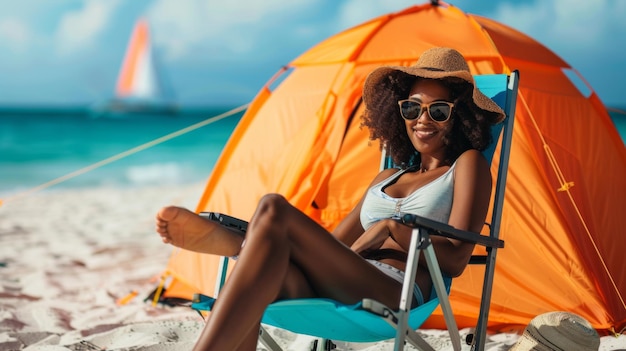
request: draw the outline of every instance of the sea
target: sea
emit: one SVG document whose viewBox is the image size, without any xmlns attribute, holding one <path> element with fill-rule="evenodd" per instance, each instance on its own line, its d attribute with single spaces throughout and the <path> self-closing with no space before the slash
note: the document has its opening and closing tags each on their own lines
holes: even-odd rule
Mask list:
<svg viewBox="0 0 626 351">
<path fill-rule="evenodd" d="M 0 199 L 38 191 L 51 191 L 59 189 L 102 186 L 131 187 L 150 185 L 180 184 L 206 181 L 223 148 L 241 117 L 243 112 L 229 113 L 234 107 L 227 106 L 183 110 L 174 115 L 160 114 L 138 114 L 95 117 L 84 109 L 57 108 L 51 109 L 38 108 L 0 109 Z"/>
<path fill-rule="evenodd" d="M 206 181 L 225 144 L 242 116 L 241 112 L 229 114 L 233 106 L 183 110 L 178 115 L 118 115 L 114 117 L 96 117 L 81 109 L 0 109 L 0 199 L 34 191 L 49 191 L 57 189 L 105 186 L 128 187 L 151 185 L 181 184 Z M 626 108 L 611 109 L 611 116 L 622 138 L 626 139 Z"/>
</svg>

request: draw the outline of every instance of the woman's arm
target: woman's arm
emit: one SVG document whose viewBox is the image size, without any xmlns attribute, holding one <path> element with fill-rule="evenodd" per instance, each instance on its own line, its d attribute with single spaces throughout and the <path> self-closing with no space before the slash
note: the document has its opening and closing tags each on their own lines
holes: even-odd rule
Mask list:
<svg viewBox="0 0 626 351">
<path fill-rule="evenodd" d="M 392 175 L 399 170 L 391 168 L 379 173 L 370 184 L 357 205 L 353 209 L 341 222 L 332 233 L 334 236 L 348 246 L 351 246 L 365 233 L 360 221 L 360 213 L 365 196 L 372 185 L 376 184 Z"/>
<path fill-rule="evenodd" d="M 448 224 L 457 229 L 479 233 L 484 225 L 491 195 L 491 179 L 490 166 L 480 152 L 476 150 L 468 150 L 458 158 L 456 164 L 453 202 Z M 445 237 L 433 236 L 431 238 L 442 270 L 452 276 L 459 276 L 467 266 L 475 245 L 471 243 Z"/>
<path fill-rule="evenodd" d="M 370 227 L 361 235 L 358 238 L 351 246 L 352 250 L 362 255 L 373 250 L 379 249 L 384 242 L 391 236 L 391 230 L 389 227 L 389 220 L 381 220 L 373 224 L 371 227 Z"/>
</svg>

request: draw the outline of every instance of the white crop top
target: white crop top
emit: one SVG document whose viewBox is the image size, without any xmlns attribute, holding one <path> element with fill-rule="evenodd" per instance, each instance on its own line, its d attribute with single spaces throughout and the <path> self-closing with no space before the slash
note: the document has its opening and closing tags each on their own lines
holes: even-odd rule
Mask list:
<svg viewBox="0 0 626 351">
<path fill-rule="evenodd" d="M 398 177 L 405 173 L 407 169 L 398 171 L 388 178 L 373 186 L 368 190 L 360 212 L 360 220 L 363 228 L 367 230 L 372 224 L 382 219 L 397 217 L 405 213 L 409 213 L 414 214 L 445 223 L 447 223 L 449 219 L 452 204 L 454 183 L 454 173 L 455 163 L 443 174 L 429 183 L 424 185 L 406 197 L 402 198 L 395 198 L 388 195 L 384 192 L 386 186 L 396 181 Z"/>
</svg>

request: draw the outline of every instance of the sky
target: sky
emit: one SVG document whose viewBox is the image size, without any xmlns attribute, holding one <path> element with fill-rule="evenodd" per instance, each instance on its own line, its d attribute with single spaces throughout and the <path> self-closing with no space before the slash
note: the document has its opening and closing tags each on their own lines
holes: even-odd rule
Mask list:
<svg viewBox="0 0 626 351">
<path fill-rule="evenodd" d="M 243 104 L 249 102 L 266 81 L 283 66 L 317 43 L 337 33 L 380 15 L 401 10 L 426 1 L 386 0 L 233 0 L 227 1 L 199 0 L 0 0 L 0 105 L 84 105 L 112 97 L 130 34 L 137 19 L 143 17 L 149 21 L 158 64 L 162 77 L 181 105 L 194 106 Z M 626 107 L 625 87 L 626 77 L 626 1 L 622 0 L 451 0 L 447 2 L 468 13 L 481 15 L 501 22 L 530 36 L 554 51 L 582 75 L 608 106 Z"/>
</svg>

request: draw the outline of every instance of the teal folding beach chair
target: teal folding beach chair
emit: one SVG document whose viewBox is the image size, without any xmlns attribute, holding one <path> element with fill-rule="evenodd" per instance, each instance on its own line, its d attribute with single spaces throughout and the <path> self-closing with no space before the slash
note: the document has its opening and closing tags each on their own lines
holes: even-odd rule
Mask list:
<svg viewBox="0 0 626 351">
<path fill-rule="evenodd" d="M 285 329 L 298 334 L 305 334 L 323 339 L 318 344 L 327 346 L 315 349 L 331 349 L 329 340 L 352 342 L 371 342 L 395 339 L 394 350 L 402 350 L 407 341 L 419 350 L 434 350 L 416 331 L 433 312 L 437 306 L 441 306 L 454 350 L 461 350 L 460 336 L 448 296 L 452 279 L 442 274 L 430 239 L 434 234 L 475 243 L 486 248 L 486 256 L 473 256 L 470 264 L 485 264 L 485 271 L 481 304 L 477 313 L 479 317 L 472 342 L 474 350 L 484 350 L 497 250 L 504 247 L 504 242 L 499 239 L 499 231 L 508 164 L 518 86 L 518 72 L 514 71 L 511 75 L 500 74 L 475 76 L 477 87 L 505 110 L 506 120 L 492 128 L 494 143 L 482 153 L 491 162 L 498 142 L 501 146 L 498 174 L 496 181 L 491 222 L 488 226 L 490 232 L 488 236 L 472 232 L 457 230 L 449 225 L 411 214 L 405 214 L 397 221 L 413 228 L 400 304 L 394 308 L 368 298 L 350 306 L 330 299 L 320 298 L 293 299 L 278 301 L 269 305 L 262 319 L 262 324 Z M 432 299 L 411 310 L 411 299 L 419 257 L 423 251 L 433 283 Z M 191 308 L 199 310 L 210 310 L 215 299 L 198 294 Z M 272 351 L 281 351 L 280 347 L 262 327 L 259 341 Z M 392 165 L 388 156 L 382 163 L 384 168 Z M 246 223 L 236 225 L 245 231 Z M 204 213 L 209 216 L 216 215 Z"/>
</svg>

